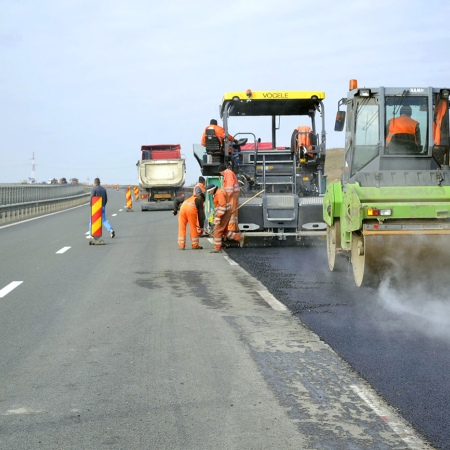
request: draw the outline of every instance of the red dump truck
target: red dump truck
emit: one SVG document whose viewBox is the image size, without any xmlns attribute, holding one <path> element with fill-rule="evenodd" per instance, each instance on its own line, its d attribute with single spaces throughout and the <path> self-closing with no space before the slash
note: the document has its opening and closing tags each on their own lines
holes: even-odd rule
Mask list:
<svg viewBox="0 0 450 450">
<path fill-rule="evenodd" d="M 157 145 L 145 145 L 141 146 L 141 159 L 137 162 L 140 200 L 142 211 L 153 210 L 170 210 L 174 208 L 174 201 L 175 197 L 184 195 L 185 174 L 186 170 L 185 160 L 181 154 L 181 146 L 178 144 L 159 144 Z"/>
</svg>

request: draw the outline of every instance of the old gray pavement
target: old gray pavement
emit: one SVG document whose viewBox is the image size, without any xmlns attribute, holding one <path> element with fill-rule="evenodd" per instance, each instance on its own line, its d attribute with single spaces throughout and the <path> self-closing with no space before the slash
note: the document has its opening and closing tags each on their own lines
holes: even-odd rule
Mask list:
<svg viewBox="0 0 450 450">
<path fill-rule="evenodd" d="M 105 235 L 105 246 L 89 246 L 84 235 L 89 211 L 87 206 L 7 228 L 0 227 L 1 260 L 0 289 L 17 280 L 23 282 L 0 299 L 0 448 L 11 449 L 319 449 L 398 449 L 429 448 L 414 431 L 359 378 L 341 358 L 268 293 L 264 286 L 224 254 L 211 254 L 212 243 L 202 238 L 203 251 L 177 250 L 177 222 L 170 212 L 125 212 L 123 193 L 111 193 L 107 209 L 108 218 L 117 232 L 114 240 Z"/>
</svg>

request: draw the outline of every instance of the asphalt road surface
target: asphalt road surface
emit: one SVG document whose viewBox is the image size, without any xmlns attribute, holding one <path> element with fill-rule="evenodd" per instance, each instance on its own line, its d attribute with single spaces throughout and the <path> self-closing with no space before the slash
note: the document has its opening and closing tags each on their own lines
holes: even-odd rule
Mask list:
<svg viewBox="0 0 450 450">
<path fill-rule="evenodd" d="M 308 247 L 288 248 L 229 249 L 228 254 L 250 273 L 262 281 L 269 291 L 343 358 L 418 430 L 439 449 L 450 449 L 450 303 L 448 274 L 435 267 L 433 273 L 424 272 L 422 278 L 406 284 L 392 286 L 387 279 L 378 289 L 360 288 L 355 286 L 349 263 L 342 272 L 330 272 L 328 268 L 325 241 Z"/>
<path fill-rule="evenodd" d="M 110 192 L 106 215 L 117 233 L 113 240 L 105 231 L 104 245 L 89 245 L 85 235 L 90 212 L 88 205 L 0 229 L 0 449 L 219 449 L 432 449 L 424 436 L 434 440 L 435 448 L 446 448 L 445 434 L 447 423 L 440 422 L 447 407 L 446 375 L 448 368 L 443 351 L 448 350 L 446 336 L 428 336 L 426 325 L 416 334 L 406 334 L 403 322 L 390 310 L 377 305 L 377 292 L 360 290 L 324 269 L 323 248 L 299 249 L 238 249 L 220 254 L 209 254 L 212 243 L 202 238 L 203 250 L 177 250 L 177 221 L 169 211 L 142 212 L 136 202 L 133 211 L 126 211 L 124 192 Z M 407 406 L 413 404 L 413 390 L 418 403 L 440 397 L 440 406 L 396 409 L 402 400 Z M 433 387 L 415 382 L 420 373 L 433 383 Z M 360 367 L 351 358 L 352 353 L 359 356 Z M 421 423 L 412 413 L 422 410 Z M 392 404 L 385 402 L 371 384 Z"/>
</svg>

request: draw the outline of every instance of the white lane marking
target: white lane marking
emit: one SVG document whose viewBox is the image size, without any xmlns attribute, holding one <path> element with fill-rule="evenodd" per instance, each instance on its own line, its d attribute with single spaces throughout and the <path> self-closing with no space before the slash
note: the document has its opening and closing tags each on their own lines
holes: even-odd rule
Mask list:
<svg viewBox="0 0 450 450">
<path fill-rule="evenodd" d="M 85 235 L 89 235 L 90 233 L 90 231 L 89 231 L 85 233 Z"/>
<path fill-rule="evenodd" d="M 0 226 L 0 229 L 13 226 L 20 225 L 20 224 L 35 220 L 42 219 L 42 218 L 61 213 L 74 209 L 88 205 L 90 204 L 88 203 L 81 205 L 71 208 L 68 209 L 55 212 L 40 216 L 24 220 L 19 221 L 11 224 Z"/>
<path fill-rule="evenodd" d="M 2 298 L 5 296 L 21 284 L 24 282 L 22 281 L 13 281 L 2 289 L 0 291 L 0 298 Z"/>
<path fill-rule="evenodd" d="M 117 214 L 112 214 L 112 217 L 117 216 Z"/>
<path fill-rule="evenodd" d="M 68 247 L 64 247 L 55 253 L 58 254 L 62 254 L 64 253 L 71 248 L 70 246 Z"/>
<path fill-rule="evenodd" d="M 227 256 L 224 256 L 224 257 L 228 262 L 231 265 L 237 265 L 239 264 Z"/>
<path fill-rule="evenodd" d="M 123 209 L 119 209 L 119 211 L 123 211 Z"/>
<path fill-rule="evenodd" d="M 287 307 L 276 299 L 269 291 L 265 290 L 263 291 L 257 291 L 257 292 L 274 310 L 279 311 L 287 311 Z"/>
<path fill-rule="evenodd" d="M 424 446 L 425 444 L 418 436 L 409 424 L 400 417 L 396 416 L 394 412 L 389 410 L 375 395 L 365 388 L 354 385 L 351 385 L 352 390 L 385 422 L 389 425 L 394 432 L 407 444 L 410 449 L 420 449 L 429 448 Z"/>
<path fill-rule="evenodd" d="M 27 414 L 38 413 L 41 411 L 35 411 L 24 407 L 13 410 L 9 410 L 5 413 L 1 415 L 12 415 Z"/>
</svg>

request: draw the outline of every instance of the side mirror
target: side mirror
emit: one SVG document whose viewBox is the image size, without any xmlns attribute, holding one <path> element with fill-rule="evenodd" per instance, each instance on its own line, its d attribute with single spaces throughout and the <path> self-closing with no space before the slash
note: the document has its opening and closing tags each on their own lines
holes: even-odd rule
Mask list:
<svg viewBox="0 0 450 450">
<path fill-rule="evenodd" d="M 334 130 L 337 131 L 341 131 L 344 129 L 346 113 L 345 111 L 338 111 L 336 115 L 336 118 Z"/>
</svg>

